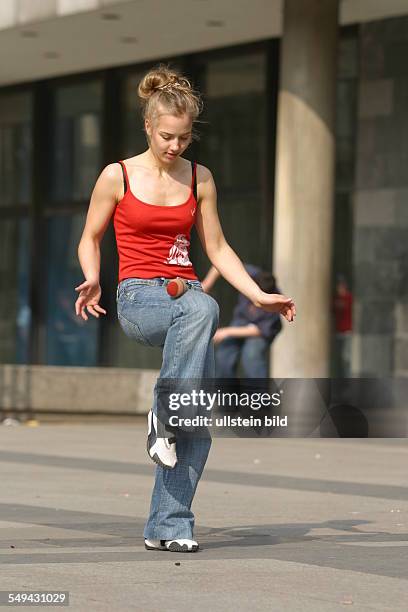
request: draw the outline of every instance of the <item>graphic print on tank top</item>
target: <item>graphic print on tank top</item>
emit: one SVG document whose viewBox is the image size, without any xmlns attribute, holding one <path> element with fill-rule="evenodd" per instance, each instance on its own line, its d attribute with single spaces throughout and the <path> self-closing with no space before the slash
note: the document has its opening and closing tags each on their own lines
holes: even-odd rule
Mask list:
<svg viewBox="0 0 408 612">
<path fill-rule="evenodd" d="M 190 243 L 186 235 L 182 234 L 178 234 L 175 239 L 173 244 L 169 251 L 169 254 L 167 258 L 164 263 L 171 265 L 192 266 L 192 264 L 189 259 L 188 248 Z"/>
</svg>

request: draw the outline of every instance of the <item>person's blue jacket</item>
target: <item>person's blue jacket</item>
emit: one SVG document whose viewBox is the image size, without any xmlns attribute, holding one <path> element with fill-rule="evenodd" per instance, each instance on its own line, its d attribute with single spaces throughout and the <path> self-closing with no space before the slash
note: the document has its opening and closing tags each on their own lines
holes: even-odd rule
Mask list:
<svg viewBox="0 0 408 612">
<path fill-rule="evenodd" d="M 282 326 L 279 313 L 271 313 L 264 310 L 253 305 L 251 301 L 243 294 L 239 294 L 237 305 L 234 308 L 232 320 L 230 326 L 244 326 L 250 324 L 256 324 L 262 335 L 268 342 L 272 343 L 277 334 L 281 331 Z M 245 263 L 244 266 L 249 275 L 256 280 L 256 276 L 262 271 L 260 267 Z M 281 293 L 277 287 L 275 293 Z"/>
</svg>

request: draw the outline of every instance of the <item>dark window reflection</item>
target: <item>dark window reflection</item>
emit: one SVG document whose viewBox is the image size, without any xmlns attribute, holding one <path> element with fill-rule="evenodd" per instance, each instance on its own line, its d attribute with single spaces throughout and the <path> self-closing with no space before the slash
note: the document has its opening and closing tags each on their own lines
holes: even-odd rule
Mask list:
<svg viewBox="0 0 408 612">
<path fill-rule="evenodd" d="M 52 174 L 52 198 L 57 201 L 88 200 L 94 184 L 100 170 L 101 158 L 101 120 L 100 116 L 102 101 L 102 91 L 101 82 L 94 82 L 61 87 L 56 91 L 54 141 L 54 168 Z"/>
<path fill-rule="evenodd" d="M 32 154 L 31 127 L 31 96 L 28 92 L 18 94 L 2 94 L 0 98 L 0 206 L 13 206 L 29 203 L 31 195 L 31 162 Z"/>
<path fill-rule="evenodd" d="M 76 316 L 74 306 L 77 295 L 74 288 L 83 281 L 83 274 L 80 268 L 77 255 L 77 248 L 85 221 L 85 215 L 81 214 L 68 217 L 60 217 L 51 219 L 48 224 L 48 284 L 47 307 L 47 348 L 46 363 L 52 365 L 97 366 L 98 337 L 98 321 L 91 314 L 87 322 Z"/>
<path fill-rule="evenodd" d="M 20 220 L 19 226 L 18 247 L 17 276 L 16 274 L 17 286 L 17 349 L 16 362 L 22 364 L 26 364 L 30 362 L 29 347 L 31 320 L 31 310 L 29 298 L 30 272 L 30 223 L 28 219 Z"/>
<path fill-rule="evenodd" d="M 242 260 L 260 266 L 268 266 L 271 255 L 271 238 L 272 228 L 267 219 L 262 205 L 265 192 L 263 181 L 263 161 L 265 156 L 266 118 L 265 97 L 266 63 L 264 53 L 254 53 L 225 59 L 210 60 L 202 66 L 203 76 L 205 111 L 202 117 L 204 123 L 198 126 L 201 135 L 198 161 L 212 169 L 217 187 L 219 214 L 227 240 L 238 253 Z M 221 310 L 221 325 L 229 322 L 237 294 L 227 283 L 219 282 L 214 289 L 214 296 L 224 306 Z M 201 277 L 207 272 L 209 264 L 199 244 L 194 243 L 193 257 L 197 272 Z"/>
<path fill-rule="evenodd" d="M 205 74 L 205 113 L 203 118 L 206 122 L 201 129 L 202 133 L 199 150 L 200 162 L 210 167 L 215 176 L 219 198 L 219 209 L 224 228 L 232 247 L 238 249 L 241 259 L 262 266 L 264 258 L 270 259 L 270 240 L 267 247 L 268 252 L 263 254 L 260 239 L 265 222 L 262 213 L 263 186 L 261 181 L 262 175 L 263 144 L 265 137 L 265 65 L 264 54 L 251 55 L 207 62 Z"/>
<path fill-rule="evenodd" d="M 0 363 L 27 363 L 29 358 L 29 337 L 31 318 L 31 311 L 29 305 L 29 238 L 28 233 L 29 225 L 28 220 L 7 219 L 0 222 L 0 334 L 1 338 L 0 347 Z"/>
<path fill-rule="evenodd" d="M 128 76 L 124 84 L 124 106 L 123 129 L 123 141 L 122 158 L 131 157 L 141 153 L 147 149 L 147 144 L 145 134 L 143 127 L 143 119 L 137 103 L 137 91 L 138 85 L 144 73 L 137 72 Z"/>
<path fill-rule="evenodd" d="M 30 92 L 2 93 L 0 97 L 0 205 L 6 215 L 0 222 L 0 363 L 27 363 L 29 359 L 29 338 L 31 319 L 31 312 L 29 304 L 29 222 L 27 218 L 17 216 L 17 207 L 22 204 L 29 204 L 31 199 L 32 145 L 31 133 L 32 129 L 32 97 Z"/>
<path fill-rule="evenodd" d="M 331 363 L 331 374 L 335 377 L 350 377 L 351 367 L 351 358 L 353 281 L 352 277 L 353 207 L 354 178 L 357 120 L 358 58 L 358 42 L 355 34 L 349 35 L 345 33 L 339 43 L 336 118 L 336 170 L 332 282 L 332 313 L 333 317 Z"/>
</svg>

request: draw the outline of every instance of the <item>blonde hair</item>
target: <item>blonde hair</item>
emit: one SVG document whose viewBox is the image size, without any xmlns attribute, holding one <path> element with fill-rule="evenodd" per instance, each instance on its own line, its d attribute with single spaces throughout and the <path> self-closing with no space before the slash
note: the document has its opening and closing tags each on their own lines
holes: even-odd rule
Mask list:
<svg viewBox="0 0 408 612">
<path fill-rule="evenodd" d="M 204 107 L 199 93 L 194 90 L 189 80 L 177 71 L 164 64 L 161 64 L 148 72 L 141 80 L 138 87 L 138 94 L 142 110 L 143 118 L 148 119 L 153 122 L 159 115 L 158 105 L 164 108 L 166 112 L 178 116 L 185 114 L 189 115 L 194 123 L 197 122 L 198 117 Z M 198 135 L 193 132 L 192 137 L 197 139 Z"/>
</svg>

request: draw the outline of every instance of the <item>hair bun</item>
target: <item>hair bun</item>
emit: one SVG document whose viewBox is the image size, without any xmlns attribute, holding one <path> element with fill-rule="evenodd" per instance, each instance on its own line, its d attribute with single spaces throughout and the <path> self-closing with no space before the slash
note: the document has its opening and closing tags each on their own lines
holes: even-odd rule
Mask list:
<svg viewBox="0 0 408 612">
<path fill-rule="evenodd" d="M 179 116 L 186 113 L 191 117 L 194 123 L 197 119 L 202 110 L 203 105 L 199 92 L 194 90 L 189 80 L 177 71 L 164 64 L 161 64 L 150 70 L 140 81 L 138 87 L 138 94 L 143 117 L 153 121 L 165 108 L 165 112 Z M 198 137 L 193 131 L 193 139 Z"/>
<path fill-rule="evenodd" d="M 191 85 L 187 78 L 170 69 L 164 65 L 160 65 L 160 66 L 148 72 L 141 81 L 138 88 L 138 95 L 142 100 L 146 100 L 152 96 L 157 91 L 169 90 L 174 89 L 187 91 L 191 89 Z"/>
</svg>

